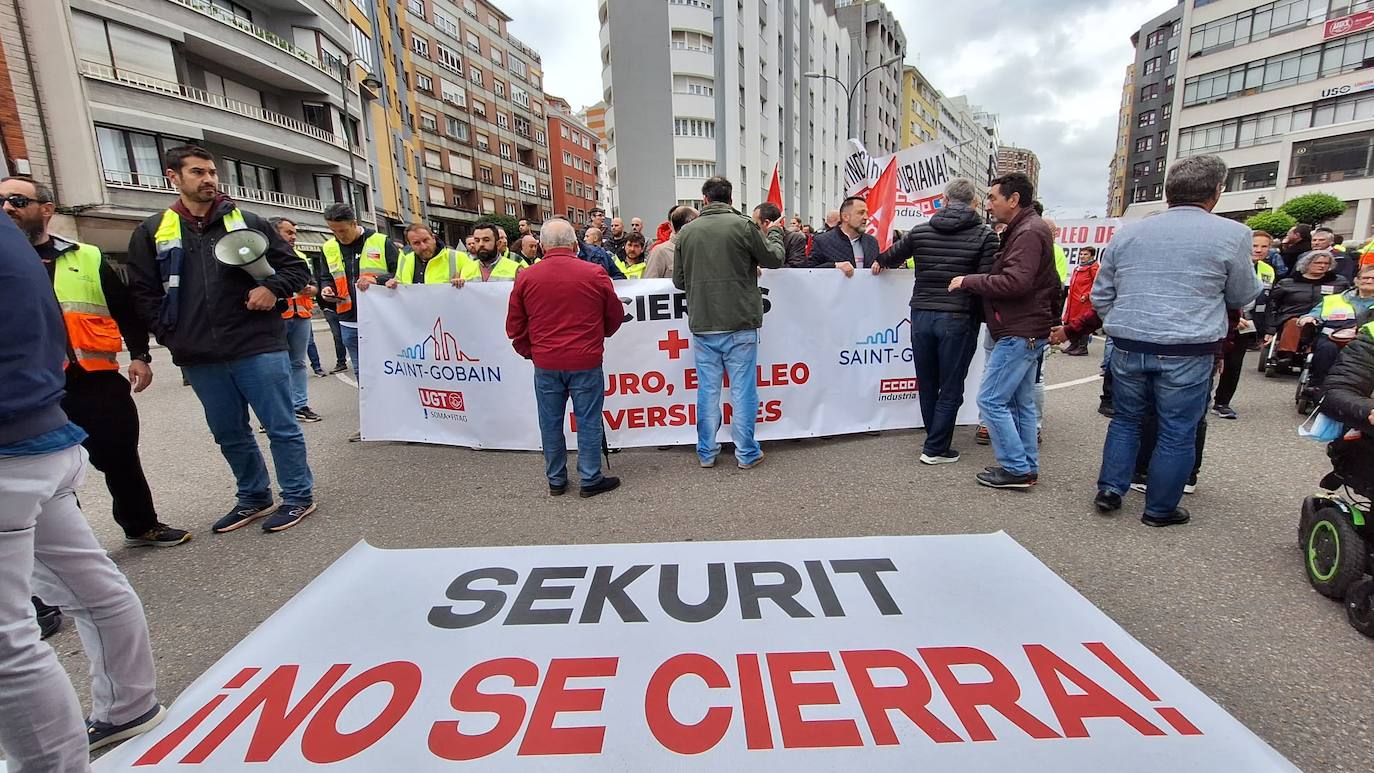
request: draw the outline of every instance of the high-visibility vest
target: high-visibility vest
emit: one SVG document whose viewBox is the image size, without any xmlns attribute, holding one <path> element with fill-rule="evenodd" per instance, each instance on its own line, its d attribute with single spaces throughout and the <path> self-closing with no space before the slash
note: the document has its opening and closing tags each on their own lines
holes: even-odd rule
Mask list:
<svg viewBox="0 0 1374 773">
<path fill-rule="evenodd" d="M 322 250 L 326 259 L 326 264 L 334 283 L 336 298 L 335 311 L 340 314 L 347 313 L 353 306 L 341 247 L 336 238 L 332 238 L 323 243 Z M 367 275 L 376 276 L 387 273 L 386 250 L 388 240 L 385 234 L 376 232 L 364 242 L 359 263 L 359 277 Z"/>
<path fill-rule="evenodd" d="M 313 317 L 313 301 L 303 294 L 297 294 L 287 299 L 287 309 L 281 313 L 284 319 L 290 319 L 294 317 L 309 319 Z M 293 253 L 310 267 L 309 259 L 299 250 L 293 248 Z"/>
<path fill-rule="evenodd" d="M 437 284 L 448 283 L 451 279 L 461 276 L 461 266 L 467 261 L 473 260 L 468 254 L 447 246 L 441 253 L 434 256 L 427 262 L 422 281 L 415 281 L 415 269 L 416 257 L 413 251 L 402 252 L 398 263 L 396 277 L 399 284 Z"/>
<path fill-rule="evenodd" d="M 1053 249 L 1055 265 L 1061 284 L 1067 284 L 1069 276 L 1069 264 L 1067 256 L 1063 248 L 1059 244 L 1054 244 Z"/>
<path fill-rule="evenodd" d="M 617 266 L 627 279 L 638 279 L 642 278 L 646 267 L 646 263 L 643 259 L 634 264 L 630 264 L 617 257 L 613 257 Z"/>
<path fill-rule="evenodd" d="M 1353 322 L 1358 316 L 1356 308 L 1346 298 L 1344 293 L 1326 295 L 1322 303 L 1320 315 L 1324 323 L 1329 324 L 1334 323 Z"/>
<path fill-rule="evenodd" d="M 1370 322 L 1361 328 L 1365 335 L 1367 335 L 1374 339 L 1374 322 Z"/>
<path fill-rule="evenodd" d="M 119 329 L 109 311 L 100 278 L 103 257 L 99 249 L 90 245 L 78 244 L 77 248 L 60 255 L 56 261 L 53 288 L 62 311 L 70 347 L 78 365 L 88 371 L 119 370 L 117 356 L 123 347 Z"/>
<path fill-rule="evenodd" d="M 1264 288 L 1270 288 L 1276 280 L 1276 272 L 1273 266 L 1264 261 L 1260 261 L 1256 264 L 1256 270 L 1257 276 Z"/>
<path fill-rule="evenodd" d="M 160 321 L 168 329 L 176 327 L 179 315 L 179 285 L 185 254 L 182 237 L 181 216 L 170 208 L 165 210 L 154 236 L 156 259 L 163 285 L 164 295 L 160 312 Z M 223 216 L 223 222 L 226 232 L 246 230 L 248 226 L 241 211 L 236 206 Z"/>
<path fill-rule="evenodd" d="M 523 265 L 509 258 L 502 256 L 495 263 L 490 274 L 488 281 L 514 281 L 519 270 L 523 269 Z M 466 281 L 482 281 L 481 264 L 478 259 L 471 259 L 460 264 L 460 277 Z"/>
</svg>

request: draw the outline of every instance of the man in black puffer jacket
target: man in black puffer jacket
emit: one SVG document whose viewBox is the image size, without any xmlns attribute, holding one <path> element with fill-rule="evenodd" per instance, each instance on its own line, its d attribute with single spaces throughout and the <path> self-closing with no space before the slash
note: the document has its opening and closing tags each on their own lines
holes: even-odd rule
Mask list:
<svg viewBox="0 0 1374 773">
<path fill-rule="evenodd" d="M 911 305 L 911 333 L 921 412 L 927 433 L 920 461 L 927 464 L 958 462 L 960 454 L 950 448 L 957 415 L 964 400 L 964 381 L 978 342 L 981 300 L 966 291 L 948 291 L 953 277 L 989 272 L 999 248 L 999 239 L 978 213 L 974 183 L 966 178 L 955 178 L 945 188 L 945 206 L 926 222 L 916 226 L 898 243 L 880 255 L 872 270 L 876 275 L 884 268 L 898 268 L 909 258 L 914 258 L 915 282 Z"/>
</svg>

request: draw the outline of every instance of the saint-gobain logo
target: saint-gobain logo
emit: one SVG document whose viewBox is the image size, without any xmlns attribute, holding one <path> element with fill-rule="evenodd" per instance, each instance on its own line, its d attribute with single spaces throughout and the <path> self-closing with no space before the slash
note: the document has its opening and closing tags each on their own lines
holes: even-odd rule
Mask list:
<svg viewBox="0 0 1374 773">
<path fill-rule="evenodd" d="M 420 403 L 425 408 L 436 410 L 461 412 L 465 411 L 464 398 L 462 392 L 422 388 L 418 388 Z"/>
<path fill-rule="evenodd" d="M 442 318 L 436 318 L 431 334 L 421 341 L 402 350 L 399 354 L 399 358 L 416 361 L 455 362 L 479 362 L 478 358 L 473 358 L 462 351 L 456 338 L 444 329 Z"/>
<path fill-rule="evenodd" d="M 885 379 L 880 381 L 880 394 L 885 395 L 914 393 L 920 390 L 917 378 L 902 378 L 900 379 Z"/>
</svg>

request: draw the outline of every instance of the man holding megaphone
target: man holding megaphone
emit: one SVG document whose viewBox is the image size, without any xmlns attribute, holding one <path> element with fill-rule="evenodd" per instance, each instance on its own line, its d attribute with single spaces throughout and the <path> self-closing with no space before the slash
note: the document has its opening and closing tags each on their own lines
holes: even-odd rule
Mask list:
<svg viewBox="0 0 1374 773">
<path fill-rule="evenodd" d="M 211 527 L 215 533 L 231 532 L 267 515 L 263 531 L 276 532 L 290 528 L 314 511 L 313 480 L 308 464 L 304 437 L 293 411 L 287 337 L 281 313 L 287 300 L 310 282 L 310 271 L 265 219 L 240 209 L 220 191 L 214 155 L 199 146 L 178 146 L 165 152 L 165 174 L 180 195 L 170 208 L 145 220 L 132 234 L 129 247 L 130 287 L 141 317 L 172 357 L 202 403 L 209 427 L 237 480 L 237 505 Z M 268 435 L 282 498 L 280 508 L 274 504 L 268 473 L 247 417 L 250 406 Z"/>
</svg>

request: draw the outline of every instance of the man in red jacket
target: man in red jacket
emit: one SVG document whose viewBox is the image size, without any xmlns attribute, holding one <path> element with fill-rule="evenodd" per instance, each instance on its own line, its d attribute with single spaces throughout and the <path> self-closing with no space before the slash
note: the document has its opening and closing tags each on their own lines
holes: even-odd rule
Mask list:
<svg viewBox="0 0 1374 773">
<path fill-rule="evenodd" d="M 564 429 L 567 401 L 571 397 L 576 425 L 581 497 L 587 498 L 619 487 L 620 479 L 602 475 L 601 452 L 603 441 L 602 412 L 605 380 L 602 365 L 605 338 L 612 336 L 623 322 L 624 310 L 607 273 L 599 266 L 577 258 L 577 237 L 571 224 L 564 219 L 550 219 L 539 232 L 545 259 L 518 274 L 510 297 L 506 330 L 516 352 L 533 362 L 535 395 L 550 494 L 557 497 L 567 492 L 566 442 Z"/>
</svg>

